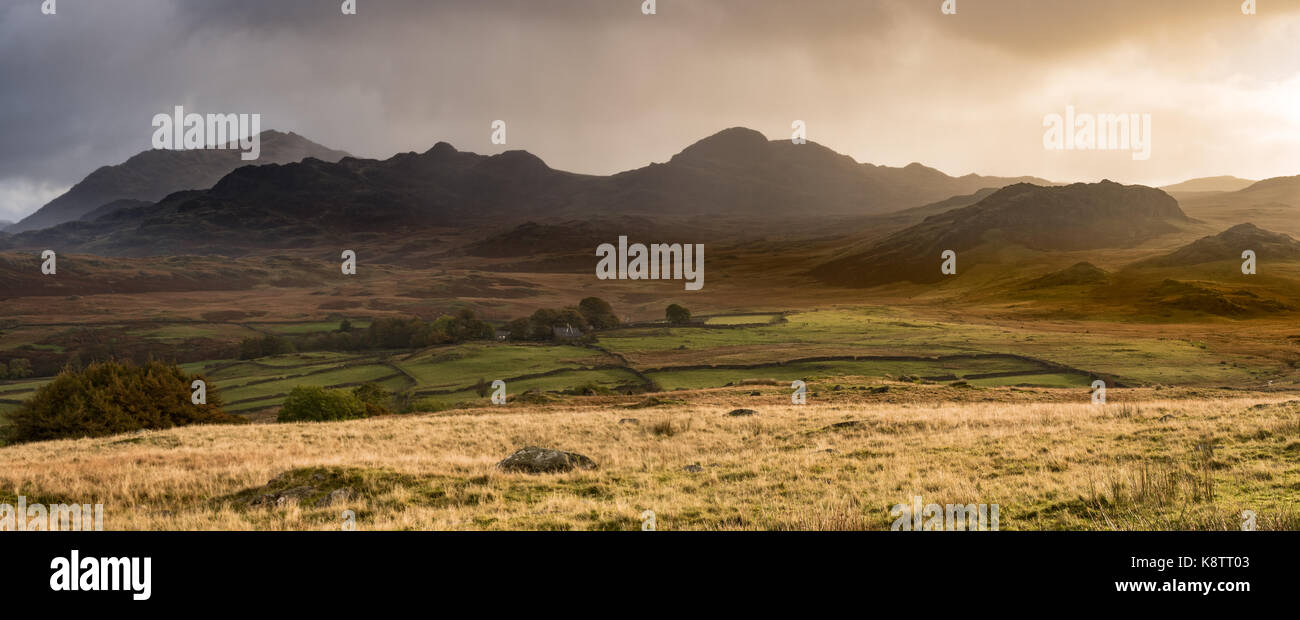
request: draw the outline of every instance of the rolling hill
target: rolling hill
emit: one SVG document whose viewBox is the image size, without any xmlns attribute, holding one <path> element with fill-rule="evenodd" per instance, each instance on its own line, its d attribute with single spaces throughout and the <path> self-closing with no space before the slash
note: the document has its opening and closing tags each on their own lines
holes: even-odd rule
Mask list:
<svg viewBox="0 0 1300 620">
<path fill-rule="evenodd" d="M 1300 235 L 1300 176 L 1266 178 L 1240 190 L 1229 192 L 1209 192 L 1202 195 L 1179 194 L 1180 204 L 1190 216 L 1224 228 L 1243 222 L 1252 222 L 1267 229 Z"/>
<path fill-rule="evenodd" d="M 1030 184 L 1018 184 L 1002 188 L 973 205 L 930 216 L 921 223 L 888 236 L 864 250 L 835 258 L 812 269 L 812 275 L 821 281 L 844 286 L 865 287 L 900 281 L 924 283 L 940 281 L 940 256 L 946 249 L 961 253 L 984 246 L 1015 246 L 1047 252 L 1132 247 L 1159 235 L 1176 231 L 1189 220 L 1172 197 L 1157 189 L 1104 181 L 1093 184 L 1079 183 L 1061 187 L 1043 187 Z"/>
<path fill-rule="evenodd" d="M 1216 235 L 1204 237 L 1170 253 L 1142 261 L 1135 266 L 1170 267 L 1193 265 L 1222 261 L 1240 262 L 1243 251 L 1248 250 L 1255 251 L 1258 261 L 1275 260 L 1300 260 L 1300 243 L 1287 235 L 1262 229 L 1250 223 L 1243 223 L 1228 229 Z"/>
<path fill-rule="evenodd" d="M 1256 182 L 1254 181 L 1233 176 L 1225 175 L 1223 176 L 1196 178 L 1159 188 L 1169 193 L 1184 192 L 1228 192 L 1242 190 Z"/>
</svg>

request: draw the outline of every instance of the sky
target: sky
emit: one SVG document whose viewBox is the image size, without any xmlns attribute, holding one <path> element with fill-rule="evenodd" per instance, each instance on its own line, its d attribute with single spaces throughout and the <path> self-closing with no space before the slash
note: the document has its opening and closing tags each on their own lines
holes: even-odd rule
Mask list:
<svg viewBox="0 0 1300 620">
<path fill-rule="evenodd" d="M 525 148 L 558 169 L 605 175 L 666 160 L 690 144 L 724 128 L 745 125 L 776 139 L 790 139 L 793 121 L 804 121 L 808 138 L 863 162 L 895 166 L 919 162 L 951 174 L 1032 175 L 1058 181 L 1115 181 L 1159 185 L 1202 176 L 1233 175 L 1253 179 L 1300 174 L 1300 0 L 1258 0 L 1255 15 L 1244 15 L 1241 0 L 955 0 L 956 14 L 943 14 L 940 0 L 657 0 L 655 15 L 642 14 L 643 0 L 357 0 L 357 15 L 342 15 L 340 0 L 56 0 L 56 14 L 43 15 L 40 0 L 0 0 L 0 219 L 17 220 L 102 166 L 116 164 L 151 146 L 153 116 L 179 105 L 195 113 L 259 113 L 263 129 L 294 131 L 327 146 L 374 158 L 427 149 L 440 140 L 479 154 Z M 1045 116 L 1067 110 L 1091 114 L 1150 114 L 1151 157 L 1136 161 L 1127 150 L 1047 150 L 1043 144 Z M 492 121 L 505 120 L 507 145 L 492 144 Z"/>
</svg>

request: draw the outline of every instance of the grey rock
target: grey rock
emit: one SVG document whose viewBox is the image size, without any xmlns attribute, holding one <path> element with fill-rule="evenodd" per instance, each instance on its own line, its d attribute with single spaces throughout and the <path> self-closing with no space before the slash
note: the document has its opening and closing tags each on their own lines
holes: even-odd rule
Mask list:
<svg viewBox="0 0 1300 620">
<path fill-rule="evenodd" d="M 598 468 L 596 463 L 586 456 L 575 453 L 532 446 L 527 446 L 510 455 L 497 464 L 498 468 L 504 471 L 530 473 L 547 473 L 569 471 L 575 468 L 589 470 Z"/>
<path fill-rule="evenodd" d="M 757 411 L 750 409 L 741 408 L 739 409 L 735 409 L 731 411 L 725 415 L 735 417 L 744 416 L 748 416 L 757 415 Z"/>
</svg>

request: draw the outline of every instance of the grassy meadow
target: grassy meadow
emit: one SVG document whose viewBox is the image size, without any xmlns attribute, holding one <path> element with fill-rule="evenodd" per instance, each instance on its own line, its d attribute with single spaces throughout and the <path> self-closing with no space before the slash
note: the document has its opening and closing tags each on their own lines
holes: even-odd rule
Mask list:
<svg viewBox="0 0 1300 620">
<path fill-rule="evenodd" d="M 247 360 L 225 359 L 183 364 L 184 371 L 203 375 L 232 412 L 247 415 L 254 425 L 197 427 L 0 447 L 0 499 L 21 494 L 51 503 L 89 497 L 106 505 L 106 527 L 114 529 L 337 529 L 347 509 L 360 529 L 487 529 L 624 530 L 640 528 L 644 511 L 654 511 L 658 529 L 888 529 L 890 507 L 920 495 L 926 503 L 999 504 L 1001 529 L 1236 529 L 1243 509 L 1257 512 L 1261 529 L 1300 528 L 1300 393 L 1293 394 L 1282 349 L 1233 347 L 1236 336 L 1207 328 L 1041 321 L 912 313 L 902 308 L 836 306 L 788 313 L 712 315 L 691 326 L 639 325 L 603 331 L 589 345 L 476 342 L 403 351 L 305 352 Z M 274 412 L 296 385 L 346 389 L 368 382 L 405 397 L 410 412 L 348 422 L 275 424 Z M 597 461 L 597 470 L 537 475 L 503 473 L 494 464 L 526 444 L 579 452 Z M 300 323 L 148 325 L 150 337 L 331 331 L 334 321 Z M 0 421 L 49 379 L 0 381 Z M 475 385 L 504 379 L 511 403 L 492 407 Z M 1090 405 L 1090 385 L 1098 376 L 1108 381 L 1110 405 Z M 807 381 L 808 405 L 791 405 L 793 380 Z M 281 505 L 257 502 L 297 489 L 311 492 Z M 756 416 L 728 417 L 728 410 L 754 408 Z M 345 499 L 322 502 L 334 490 Z M 25 338 L 20 328 L 5 337 Z"/>
<path fill-rule="evenodd" d="M 338 529 L 347 509 L 355 513 L 357 529 L 453 529 L 639 530 L 644 510 L 654 511 L 658 529 L 889 529 L 889 508 L 919 494 L 928 503 L 997 503 L 1001 529 L 1237 529 L 1243 509 L 1257 512 L 1261 529 L 1300 528 L 1300 401 L 1260 395 L 1165 400 L 1149 392 L 1116 391 L 1109 405 L 1087 405 L 1080 390 L 1036 390 L 1045 401 L 1017 401 L 1008 388 L 980 389 L 992 402 L 942 403 L 922 386 L 898 386 L 915 391 L 905 403 L 822 401 L 813 397 L 807 406 L 782 405 L 779 393 L 747 401 L 745 392 L 718 390 L 682 394 L 690 404 L 638 408 L 608 399 L 596 402 L 501 407 L 330 423 L 192 427 L 113 437 L 28 444 L 1 449 L 0 492 L 51 501 L 90 497 L 104 504 L 108 529 Z M 524 445 L 553 446 L 591 456 L 598 470 L 538 475 L 502 473 L 495 462 Z M 318 495 L 344 488 L 348 500 L 325 506 L 314 500 L 257 506 L 254 497 L 310 484 Z M 742 401 L 760 412 L 753 417 L 729 417 L 723 414 Z"/>
</svg>

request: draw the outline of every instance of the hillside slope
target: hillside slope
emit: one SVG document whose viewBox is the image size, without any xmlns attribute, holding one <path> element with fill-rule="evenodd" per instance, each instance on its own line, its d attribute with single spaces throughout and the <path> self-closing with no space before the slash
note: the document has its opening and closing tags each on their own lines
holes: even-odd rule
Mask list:
<svg viewBox="0 0 1300 620">
<path fill-rule="evenodd" d="M 50 227 L 61 223 L 78 220 L 91 211 L 112 202 L 125 199 L 153 202 L 177 191 L 208 188 L 235 169 L 250 165 L 278 164 L 300 161 L 308 157 L 334 162 L 345 156 L 345 152 L 327 148 L 296 134 L 268 130 L 260 134 L 261 157 L 255 162 L 241 160 L 241 151 L 224 149 L 179 150 L 151 150 L 138 153 L 121 164 L 100 167 L 67 191 L 17 223 L 6 228 L 7 232 L 16 233 Z"/>
<path fill-rule="evenodd" d="M 921 223 L 888 236 L 865 250 L 833 259 L 811 270 L 814 277 L 832 284 L 862 287 L 901 281 L 920 283 L 935 282 L 944 277 L 940 272 L 941 254 L 948 249 L 959 254 L 985 245 L 1016 246 L 1042 251 L 1069 251 L 1133 246 L 1165 233 L 1176 231 L 1187 219 L 1174 199 L 1158 189 L 1141 186 L 1126 186 L 1108 181 L 1092 184 L 1077 184 L 1061 187 L 1043 187 L 1024 183 L 1005 187 L 973 205 L 930 216 Z"/>
</svg>

